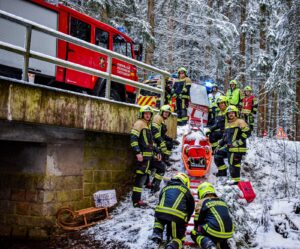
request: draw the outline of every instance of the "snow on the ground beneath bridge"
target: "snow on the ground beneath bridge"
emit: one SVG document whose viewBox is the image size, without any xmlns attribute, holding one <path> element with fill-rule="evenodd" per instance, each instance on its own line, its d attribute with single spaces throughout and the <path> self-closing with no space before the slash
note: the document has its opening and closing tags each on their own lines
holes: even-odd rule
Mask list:
<svg viewBox="0 0 300 249">
<path fill-rule="evenodd" d="M 231 248 L 260 248 L 293 249 L 300 248 L 300 214 L 295 214 L 295 209 L 300 202 L 299 164 L 300 154 L 300 142 L 295 142 L 253 137 L 247 140 L 249 150 L 241 165 L 241 179 L 250 181 L 256 194 L 255 201 L 248 203 L 240 197 L 241 193 L 237 186 L 228 186 L 224 180 L 212 177 L 208 178 L 216 186 L 217 194 L 227 202 L 235 223 L 235 232 L 234 239 L 230 241 Z M 154 222 L 154 209 L 158 199 L 158 194 L 151 195 L 149 189 L 144 189 L 142 199 L 149 203 L 149 208 L 145 209 L 133 208 L 130 193 L 110 215 L 113 217 L 87 230 L 83 233 L 93 239 L 102 241 L 106 248 L 123 248 L 140 249 L 147 248 L 147 244 L 151 235 Z M 183 171 L 184 169 L 181 159 L 182 136 L 188 132 L 188 126 L 178 127 L 177 140 L 181 143 L 173 151 L 171 158 L 172 164 L 166 173 L 166 178 L 170 178 L 179 171 Z"/>
</svg>

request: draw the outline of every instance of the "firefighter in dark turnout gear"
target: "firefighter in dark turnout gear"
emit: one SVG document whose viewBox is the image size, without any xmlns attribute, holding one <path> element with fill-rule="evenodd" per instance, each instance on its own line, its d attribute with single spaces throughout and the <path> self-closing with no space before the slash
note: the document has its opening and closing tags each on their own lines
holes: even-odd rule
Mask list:
<svg viewBox="0 0 300 249">
<path fill-rule="evenodd" d="M 225 202 L 221 199 L 217 197 L 216 192 L 214 188 L 211 183 L 207 182 L 202 182 L 198 187 L 198 196 L 200 200 L 195 209 L 194 228 L 191 232 L 191 237 L 195 243 L 203 249 L 216 249 L 217 245 L 223 249 L 230 249 L 227 243 L 227 239 L 232 238 L 234 231 L 234 226 L 231 218 L 229 214 L 228 208 Z"/>
<path fill-rule="evenodd" d="M 158 243 L 162 242 L 164 226 L 167 226 L 167 234 L 172 238 L 170 242 L 166 245 L 165 249 L 181 249 L 185 236 L 186 226 L 192 215 L 194 211 L 195 204 L 194 199 L 190 191 L 190 182 L 189 178 L 186 174 L 182 173 L 178 173 L 175 177 L 173 177 L 161 191 L 159 198 L 159 202 L 155 210 L 155 220 L 153 232 L 152 239 Z"/>
<path fill-rule="evenodd" d="M 148 175 L 150 172 L 149 168 L 151 163 L 160 163 L 161 156 L 158 150 L 154 145 L 154 141 L 152 136 L 150 124 L 153 113 L 152 107 L 148 106 L 144 106 L 140 108 L 139 119 L 135 123 L 131 131 L 131 136 L 130 138 L 131 142 L 131 146 L 133 150 L 136 155 L 136 171 L 135 180 L 133 190 L 132 199 L 134 207 L 141 207 L 146 205 L 141 199 L 142 188 L 145 184 L 147 180 Z M 154 160 L 154 152 L 158 153 L 157 154 L 158 160 Z"/>
<path fill-rule="evenodd" d="M 175 80 L 172 90 L 172 96 L 176 98 L 176 104 L 177 122 L 179 126 L 181 126 L 187 124 L 188 119 L 187 110 L 190 98 L 190 88 L 192 83 L 190 78 L 187 77 L 187 70 L 183 67 L 182 67 L 178 69 L 178 79 Z"/>
<path fill-rule="evenodd" d="M 173 139 L 166 135 L 167 131 L 167 126 L 165 122 L 169 117 L 171 114 L 171 107 L 168 105 L 164 105 L 160 108 L 160 112 L 154 116 L 151 127 L 152 133 L 154 137 L 154 139 L 159 148 L 161 152 L 163 161 L 170 167 L 169 163 L 170 164 L 168 160 L 171 154 L 171 151 L 173 147 Z"/>
<path fill-rule="evenodd" d="M 257 100 L 255 96 L 253 95 L 252 94 L 252 89 L 250 86 L 246 86 L 244 89 L 245 96 L 242 101 L 242 109 L 241 111 L 242 115 L 241 115 L 244 120 L 246 121 L 250 128 L 251 132 L 253 131 L 254 123 L 254 116 L 257 112 Z"/>
<path fill-rule="evenodd" d="M 226 109 L 228 105 L 228 101 L 226 96 L 219 96 L 216 102 L 219 109 L 215 119 L 215 123 L 207 129 L 206 134 L 207 135 L 209 135 L 209 140 L 212 146 L 213 151 L 215 151 L 215 149 L 218 145 L 218 141 L 221 139 L 222 139 L 225 128 L 225 121 Z"/>
<path fill-rule="evenodd" d="M 246 122 L 242 119 L 238 119 L 238 111 L 237 107 L 231 105 L 226 108 L 226 116 L 225 129 L 223 137 L 219 142 L 215 152 L 214 159 L 215 163 L 218 168 L 218 172 L 217 176 L 227 176 L 227 167 L 224 161 L 224 158 L 227 157 L 230 166 L 231 182 L 229 183 L 236 184 L 240 181 L 240 169 L 242 156 L 247 152 L 246 139 L 251 136 L 250 130 Z"/>
</svg>

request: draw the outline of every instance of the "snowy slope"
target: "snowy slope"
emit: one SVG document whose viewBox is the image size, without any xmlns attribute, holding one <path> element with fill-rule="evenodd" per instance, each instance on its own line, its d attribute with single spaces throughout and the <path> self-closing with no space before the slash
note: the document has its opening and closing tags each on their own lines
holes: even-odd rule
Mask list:
<svg viewBox="0 0 300 249">
<path fill-rule="evenodd" d="M 236 229 L 234 239 L 230 241 L 231 248 L 280 248 L 291 249 L 300 248 L 300 230 L 295 230 L 300 228 L 300 214 L 295 214 L 293 210 L 296 203 L 300 201 L 300 194 L 299 171 L 298 167 L 300 155 L 300 142 L 286 142 L 270 139 L 250 138 L 249 143 L 249 151 L 242 164 L 242 179 L 251 181 L 257 195 L 256 199 L 252 203 L 248 204 L 238 196 L 242 195 L 237 186 L 227 186 L 222 179 L 217 179 L 212 175 L 208 178 L 216 187 L 218 193 L 228 204 L 234 220 Z M 131 203 L 130 194 L 119 204 L 117 208 L 112 214 L 113 218 L 97 225 L 85 231 L 82 235 L 87 236 L 92 240 L 101 241 L 105 248 L 127 248 L 136 249 L 147 248 L 148 242 L 152 232 L 152 228 L 154 221 L 154 209 L 158 196 L 151 196 L 149 190 L 143 191 L 143 199 L 149 202 L 150 207 L 147 209 L 139 209 L 133 208 Z M 175 162 L 168 170 L 165 177 L 171 177 L 178 171 L 183 171 L 180 153 L 181 153 L 181 144 L 173 152 L 171 159 Z M 178 128 L 178 139 L 181 143 L 182 135 L 189 130 L 187 126 Z M 212 171 L 217 171 L 214 165 Z"/>
</svg>

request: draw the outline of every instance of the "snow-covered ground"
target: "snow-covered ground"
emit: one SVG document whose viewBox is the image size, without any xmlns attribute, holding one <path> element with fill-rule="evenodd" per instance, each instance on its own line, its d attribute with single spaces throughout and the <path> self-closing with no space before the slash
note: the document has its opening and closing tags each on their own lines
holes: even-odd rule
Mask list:
<svg viewBox="0 0 300 249">
<path fill-rule="evenodd" d="M 248 204 L 245 200 L 240 198 L 241 193 L 237 186 L 229 186 L 225 184 L 223 180 L 217 178 L 212 175 L 207 178 L 215 185 L 218 193 L 228 204 L 235 223 L 236 231 L 234 237 L 230 242 L 231 248 L 278 248 L 293 249 L 300 248 L 300 214 L 296 214 L 294 211 L 296 204 L 300 205 L 299 161 L 300 155 L 300 143 L 268 139 L 262 139 L 253 137 L 249 139 L 249 151 L 242 163 L 242 180 L 250 180 L 257 196 L 253 202 Z M 154 208 L 158 199 L 158 194 L 152 196 L 147 189 L 143 192 L 143 199 L 149 203 L 149 208 L 145 209 L 133 208 L 131 202 L 130 193 L 118 206 L 112 214 L 112 219 L 103 222 L 83 232 L 82 235 L 86 236 L 103 244 L 104 248 L 120 248 L 141 249 L 146 248 L 151 235 L 154 221 Z M 171 177 L 179 171 L 183 171 L 181 159 L 181 144 L 173 152 L 171 159 L 174 163 L 168 170 L 165 177 Z M 183 134 L 187 132 L 188 126 L 178 128 L 178 141 L 181 141 Z M 216 167 L 212 166 L 212 172 L 216 172 Z"/>
</svg>

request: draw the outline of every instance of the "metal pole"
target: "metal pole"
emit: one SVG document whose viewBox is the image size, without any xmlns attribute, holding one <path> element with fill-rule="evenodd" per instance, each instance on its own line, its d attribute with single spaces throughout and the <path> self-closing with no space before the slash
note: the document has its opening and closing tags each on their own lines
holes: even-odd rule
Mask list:
<svg viewBox="0 0 300 249">
<path fill-rule="evenodd" d="M 110 56 L 108 56 L 108 62 L 107 60 L 108 65 L 107 70 L 108 75 L 109 75 L 106 81 L 106 85 L 105 96 L 107 99 L 110 99 L 111 85 L 111 79 L 112 63 L 112 57 Z"/>
<path fill-rule="evenodd" d="M 141 89 L 139 88 L 137 88 L 136 91 L 135 103 L 137 104 L 137 100 L 140 94 Z"/>
<path fill-rule="evenodd" d="M 165 96 L 165 78 L 164 74 L 161 74 L 162 78 L 161 79 L 161 91 L 162 89 L 160 104 L 160 108 L 163 104 L 164 106 Z"/>
<path fill-rule="evenodd" d="M 30 54 L 31 39 L 32 31 L 32 26 L 27 26 L 26 29 L 25 46 L 24 63 L 23 65 L 22 78 L 23 81 L 28 81 L 28 70 Z"/>
</svg>

